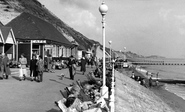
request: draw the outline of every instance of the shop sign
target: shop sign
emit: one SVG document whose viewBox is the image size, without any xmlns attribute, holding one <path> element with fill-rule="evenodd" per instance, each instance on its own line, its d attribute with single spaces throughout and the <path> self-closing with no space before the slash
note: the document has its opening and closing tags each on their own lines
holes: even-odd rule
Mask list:
<svg viewBox="0 0 185 112">
<path fill-rule="evenodd" d="M 32 40 L 32 43 L 46 43 L 46 40 Z"/>
</svg>

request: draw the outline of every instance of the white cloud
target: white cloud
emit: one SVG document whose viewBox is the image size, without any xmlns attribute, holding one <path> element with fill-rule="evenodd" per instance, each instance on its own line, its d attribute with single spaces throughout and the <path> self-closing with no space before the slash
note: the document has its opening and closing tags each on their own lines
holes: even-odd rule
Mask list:
<svg viewBox="0 0 185 112">
<path fill-rule="evenodd" d="M 161 8 L 159 12 L 160 17 L 161 17 L 165 20 L 169 19 L 167 18 L 170 13 L 172 10 L 173 9 L 167 9 Z"/>
<path fill-rule="evenodd" d="M 96 24 L 95 20 L 96 22 L 96 17 L 90 12 L 86 10 L 82 10 L 84 11 L 79 11 L 75 13 L 73 13 L 71 14 L 72 20 L 68 23 L 71 24 L 73 26 L 79 26 L 79 27 L 83 26 L 92 27 L 90 28 L 97 27 L 95 26 Z"/>
</svg>

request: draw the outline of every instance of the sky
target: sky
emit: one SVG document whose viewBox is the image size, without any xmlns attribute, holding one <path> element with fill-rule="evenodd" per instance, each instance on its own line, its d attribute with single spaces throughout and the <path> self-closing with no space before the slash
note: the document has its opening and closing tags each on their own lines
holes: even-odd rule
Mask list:
<svg viewBox="0 0 185 112">
<path fill-rule="evenodd" d="M 144 56 L 157 55 L 166 57 L 171 58 L 185 58 L 185 0 L 104 0 L 106 5 L 108 6 L 108 11 L 105 17 L 106 24 L 105 28 L 106 36 L 106 47 L 109 47 L 108 41 L 112 41 L 111 48 L 118 51 L 123 51 L 126 47 L 126 51 L 130 51 Z M 102 44 L 102 17 L 99 11 L 99 7 L 103 0 L 38 0 L 48 9 L 59 18 L 68 25 L 81 33 L 88 38 L 98 41 Z"/>
</svg>

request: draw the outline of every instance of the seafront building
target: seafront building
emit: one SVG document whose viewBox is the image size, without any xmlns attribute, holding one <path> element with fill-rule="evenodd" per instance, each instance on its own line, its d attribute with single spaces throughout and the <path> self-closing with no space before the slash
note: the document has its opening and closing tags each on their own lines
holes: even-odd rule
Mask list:
<svg viewBox="0 0 185 112">
<path fill-rule="evenodd" d="M 41 55 L 44 57 L 50 55 L 53 57 L 68 57 L 72 54 L 77 54 L 77 44 L 72 43 L 68 40 L 51 24 L 29 13 L 25 13 L 25 12 L 15 18 L 6 25 L 6 27 L 10 27 L 13 29 L 16 41 L 17 41 L 16 52 L 16 59 L 17 61 L 21 53 L 24 53 L 27 59 L 31 59 L 32 54 L 36 54 L 37 56 Z"/>
<path fill-rule="evenodd" d="M 103 54 L 102 51 L 101 45 L 98 43 L 94 42 L 90 40 L 83 40 L 83 42 L 82 42 L 78 39 L 79 35 L 73 35 L 75 39 L 73 41 L 69 40 L 52 24 L 40 18 L 29 13 L 24 12 L 12 20 L 7 24 L 6 25 L 0 24 L 0 52 L 2 53 L 6 53 L 9 58 L 10 59 L 18 61 L 18 59 L 23 52 L 28 60 L 28 63 L 31 58 L 32 58 L 32 54 L 34 54 L 38 56 L 41 55 L 46 58 L 49 54 L 50 55 L 55 58 L 64 57 L 68 57 L 71 55 L 75 56 L 78 60 L 79 59 L 81 58 L 83 53 L 84 54 L 88 56 L 86 57 L 95 56 L 97 60 L 98 59 L 102 59 Z M 90 48 L 85 47 L 84 43 L 88 43 L 89 41 L 88 47 Z M 106 57 L 109 58 L 109 53 L 110 52 L 106 52 Z M 96 43 L 96 48 L 95 50 L 94 44 Z M 109 51 L 109 49 L 106 49 L 106 51 Z M 92 44 L 93 46 L 90 45 Z"/>
</svg>

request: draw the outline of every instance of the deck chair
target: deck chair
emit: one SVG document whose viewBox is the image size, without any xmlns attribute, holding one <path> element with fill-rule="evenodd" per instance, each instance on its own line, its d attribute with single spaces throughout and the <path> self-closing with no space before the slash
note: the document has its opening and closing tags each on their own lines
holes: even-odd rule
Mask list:
<svg viewBox="0 0 185 112">
<path fill-rule="evenodd" d="M 77 84 L 80 88 L 81 89 L 79 94 L 79 98 L 82 102 L 87 101 L 92 101 L 92 99 L 87 95 L 85 93 L 84 89 L 80 80 L 75 81 L 77 82 Z"/>
<path fill-rule="evenodd" d="M 63 92 L 61 89 L 60 92 L 63 97 L 63 98 L 67 98 L 68 97 L 68 93 L 67 92 Z"/>
<path fill-rule="evenodd" d="M 81 88 L 79 89 L 83 89 L 83 88 L 82 84 L 80 80 L 78 80 L 76 81 L 77 85 Z"/>
<path fill-rule="evenodd" d="M 67 108 L 64 103 L 65 103 L 66 99 L 62 99 L 60 100 L 55 102 L 56 106 L 60 109 L 61 112 L 77 112 L 75 109 Z M 102 112 L 100 108 L 92 108 L 90 109 L 81 111 L 84 112 Z"/>
<path fill-rule="evenodd" d="M 62 99 L 58 101 L 55 101 L 55 105 L 59 108 L 61 112 L 67 112 L 67 108 L 64 103 L 66 100 L 65 98 Z"/>
<path fill-rule="evenodd" d="M 65 89 L 68 95 L 72 94 L 71 93 L 71 91 L 70 91 L 72 87 L 67 87 L 63 88 Z"/>
</svg>

